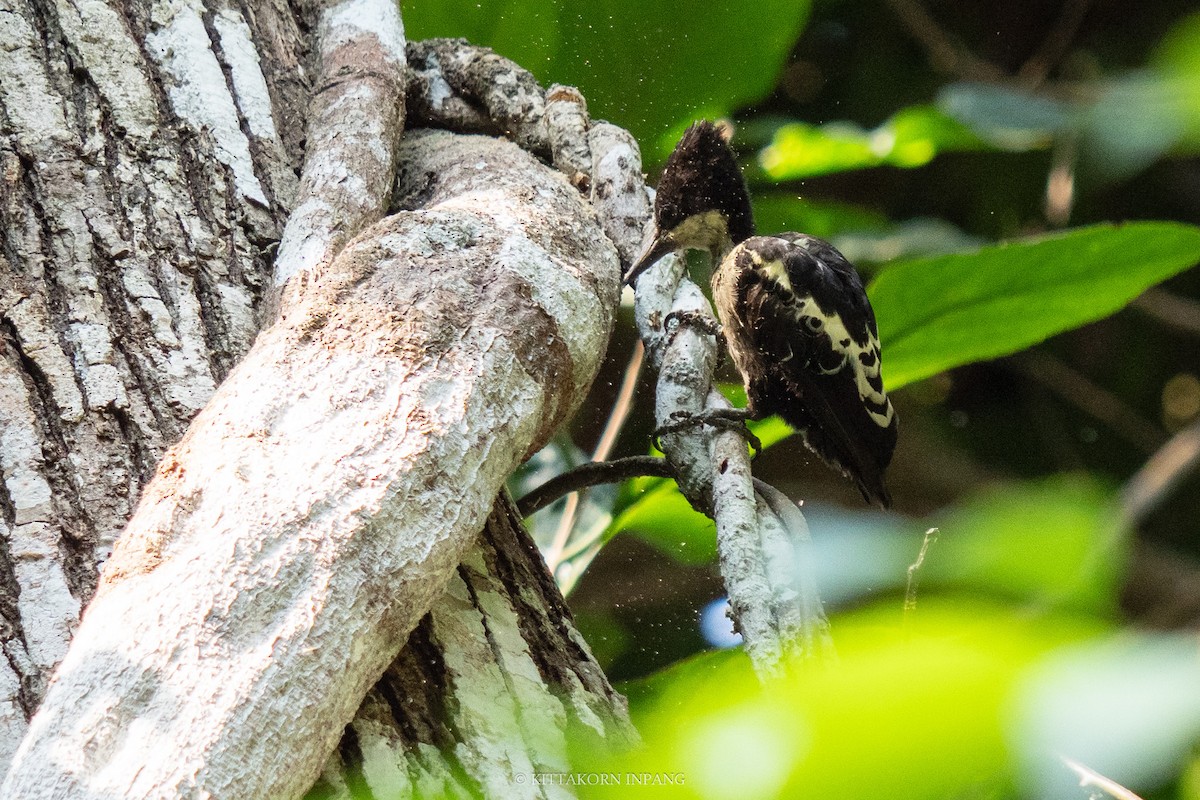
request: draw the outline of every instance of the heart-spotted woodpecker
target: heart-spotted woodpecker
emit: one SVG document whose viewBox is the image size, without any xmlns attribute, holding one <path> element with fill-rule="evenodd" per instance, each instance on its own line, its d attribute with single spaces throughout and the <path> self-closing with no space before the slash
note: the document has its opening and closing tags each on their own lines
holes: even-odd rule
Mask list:
<svg viewBox="0 0 1200 800">
<path fill-rule="evenodd" d="M 732 361 L 743 378 L 749 402 L 744 416 L 757 420 L 776 413 L 800 433 L 809 449 L 855 482 L 866 500 L 890 508 L 891 499 L 883 478 L 897 442 L 897 418 L 881 380 L 881 352 L 873 310 L 854 266 L 828 242 L 798 232 L 756 237 L 748 192 L 739 166 L 720 129 L 703 120 L 689 127 L 666 163 L 655 197 L 655 230 L 644 251 L 624 277 L 629 284 L 667 253 L 689 249 L 708 250 L 713 257 L 712 295 Z"/>
</svg>

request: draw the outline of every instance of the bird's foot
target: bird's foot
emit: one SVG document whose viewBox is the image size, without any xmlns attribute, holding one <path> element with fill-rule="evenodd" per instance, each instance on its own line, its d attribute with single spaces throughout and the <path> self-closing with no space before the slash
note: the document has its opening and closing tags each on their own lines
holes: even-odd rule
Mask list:
<svg viewBox="0 0 1200 800">
<path fill-rule="evenodd" d="M 713 409 L 697 414 L 685 412 L 676 412 L 671 415 L 672 421 L 656 429 L 652 435 L 652 442 L 657 449 L 662 450 L 659 438 L 664 435 L 679 432 L 700 425 L 707 425 L 717 429 L 736 433 L 744 438 L 753 452 L 752 459 L 756 459 L 763 449 L 761 441 L 748 427 L 747 422 L 751 417 L 748 410 L 743 408 L 728 408 L 724 409 Z"/>
<path fill-rule="evenodd" d="M 667 336 L 673 339 L 680 329 L 685 326 L 690 326 L 719 339 L 723 339 L 723 332 L 720 324 L 708 314 L 697 310 L 671 311 L 663 321 L 663 329 Z"/>
<path fill-rule="evenodd" d="M 718 345 L 716 367 L 720 368 L 723 363 L 726 352 L 724 331 L 721 325 L 709 314 L 696 310 L 688 311 L 674 311 L 668 314 L 663 324 L 663 328 L 669 343 L 673 341 L 675 336 L 686 326 L 694 327 L 702 332 L 715 337 Z"/>
</svg>

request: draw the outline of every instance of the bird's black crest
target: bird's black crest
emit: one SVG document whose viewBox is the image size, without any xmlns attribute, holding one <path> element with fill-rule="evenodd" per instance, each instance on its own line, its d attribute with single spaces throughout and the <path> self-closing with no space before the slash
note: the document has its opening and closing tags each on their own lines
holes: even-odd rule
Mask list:
<svg viewBox="0 0 1200 800">
<path fill-rule="evenodd" d="M 755 234 L 748 192 L 742 173 L 733 153 L 716 126 L 708 121 L 699 121 L 689 127 L 668 159 L 658 186 L 655 205 L 656 222 L 660 231 L 671 231 L 689 217 L 715 210 L 721 212 L 728 221 L 730 237 L 735 244 Z"/>
</svg>

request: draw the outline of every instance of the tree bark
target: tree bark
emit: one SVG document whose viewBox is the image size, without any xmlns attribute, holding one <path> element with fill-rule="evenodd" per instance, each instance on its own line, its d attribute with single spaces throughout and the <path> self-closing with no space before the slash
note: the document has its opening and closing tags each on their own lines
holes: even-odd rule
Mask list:
<svg viewBox="0 0 1200 800">
<path fill-rule="evenodd" d="M 518 795 L 515 772 L 564 768 L 567 721 L 619 739 L 631 738 L 621 701 L 595 664 L 501 490 L 503 478 L 573 410 L 593 377 L 613 321 L 619 274 L 616 253 L 595 215 L 567 181 L 508 143 L 439 133 L 409 136 L 400 155 L 403 211 L 302 266 L 303 281 L 269 294 L 272 254 L 295 202 L 310 91 L 305 75 L 327 75 L 330 57 L 306 38 L 351 3 L 317 5 L 185 3 L 0 2 L 0 477 L 0 637 L 0 765 L 25 741 L 3 789 L 4 797 L 296 797 L 318 776 L 335 795 L 364 785 L 381 797 L 417 790 Z M 261 312 L 280 309 L 251 348 Z M 556 146 L 562 166 L 588 160 Z M 62 662 L 40 714 L 47 677 Z M 430 117 L 428 94 L 409 98 Z M 104 563 L 102 587 L 81 622 Z M 141 492 L 142 502 L 108 560 Z"/>
</svg>

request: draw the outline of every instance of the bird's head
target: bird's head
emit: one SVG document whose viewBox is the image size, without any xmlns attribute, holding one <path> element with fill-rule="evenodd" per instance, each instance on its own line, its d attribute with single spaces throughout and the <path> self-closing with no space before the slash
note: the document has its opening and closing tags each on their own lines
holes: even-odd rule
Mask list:
<svg viewBox="0 0 1200 800">
<path fill-rule="evenodd" d="M 709 121 L 700 121 L 689 127 L 668 159 L 658 185 L 655 201 L 654 232 L 647 246 L 625 276 L 625 283 L 631 283 L 644 271 L 669 252 L 688 249 L 709 250 L 715 257 L 735 244 L 755 235 L 748 192 L 741 171 L 721 129 Z"/>
</svg>

